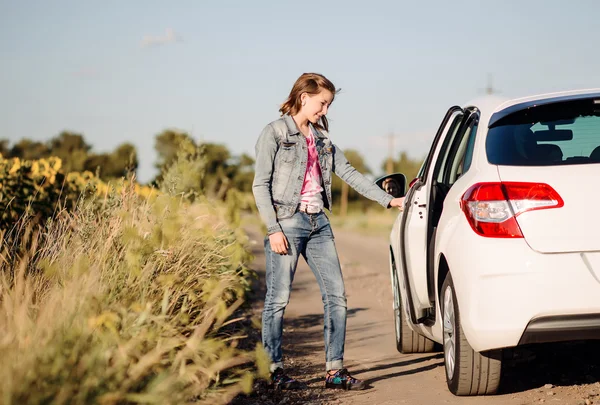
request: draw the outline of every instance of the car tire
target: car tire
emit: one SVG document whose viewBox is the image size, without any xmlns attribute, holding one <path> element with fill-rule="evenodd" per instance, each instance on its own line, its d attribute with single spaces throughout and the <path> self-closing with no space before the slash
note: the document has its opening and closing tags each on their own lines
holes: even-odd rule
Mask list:
<svg viewBox="0 0 600 405">
<path fill-rule="evenodd" d="M 402 302 L 395 266 L 392 265 L 392 286 L 394 303 L 393 301 L 395 329 L 396 347 L 399 352 L 404 354 L 417 353 L 427 353 L 435 351 L 435 343 L 431 340 L 414 332 L 409 328 Z"/>
<path fill-rule="evenodd" d="M 500 384 L 502 363 L 502 349 L 479 353 L 473 350 L 466 338 L 460 322 L 460 314 L 453 282 L 450 273 L 448 273 L 443 284 L 440 294 L 440 303 L 442 312 L 443 342 L 446 377 L 449 390 L 456 396 L 488 395 L 497 393 Z"/>
</svg>

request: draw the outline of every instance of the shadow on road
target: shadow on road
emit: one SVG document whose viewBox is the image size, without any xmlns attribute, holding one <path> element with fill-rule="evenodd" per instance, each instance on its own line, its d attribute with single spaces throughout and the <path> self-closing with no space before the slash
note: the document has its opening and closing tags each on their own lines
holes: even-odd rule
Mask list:
<svg viewBox="0 0 600 405">
<path fill-rule="evenodd" d="M 284 356 L 289 359 L 294 359 L 293 361 L 299 364 L 303 363 L 303 359 L 307 358 L 315 353 L 322 353 L 323 363 L 325 362 L 325 356 L 323 332 L 322 327 L 316 328 L 314 327 L 323 325 L 323 312 L 316 314 L 308 314 L 293 318 L 284 318 L 284 333 L 283 338 L 284 352 Z M 325 365 L 319 363 L 313 365 L 303 364 L 303 370 L 311 372 L 322 371 Z M 367 308 L 355 308 L 348 310 L 348 318 L 355 316 L 359 312 L 367 310 Z"/>
<path fill-rule="evenodd" d="M 289 329 L 308 328 L 320 325 L 323 325 L 324 313 L 318 313 L 316 314 L 309 314 L 289 319 L 284 318 L 284 328 Z M 353 308 L 347 310 L 347 317 L 350 318 L 355 316 L 359 312 L 367 310 L 369 308 Z"/>
<path fill-rule="evenodd" d="M 517 393 L 542 387 L 546 384 L 551 384 L 555 386 L 570 386 L 596 383 L 600 381 L 600 341 L 581 341 L 575 342 L 542 344 L 520 347 L 506 354 L 510 357 L 504 360 L 503 374 L 501 388 L 501 393 Z"/>
<path fill-rule="evenodd" d="M 391 363 L 378 365 L 373 367 L 367 367 L 353 371 L 357 374 L 388 369 L 393 368 L 404 367 L 420 363 L 438 359 L 443 359 L 443 354 L 440 353 L 432 355 L 411 359 Z"/>
<path fill-rule="evenodd" d="M 405 370 L 393 373 L 385 374 L 365 381 L 370 385 L 378 381 L 386 380 L 387 379 L 400 377 L 419 373 L 429 371 L 437 368 L 443 366 L 444 363 L 441 361 L 425 366 L 414 369 Z"/>
</svg>

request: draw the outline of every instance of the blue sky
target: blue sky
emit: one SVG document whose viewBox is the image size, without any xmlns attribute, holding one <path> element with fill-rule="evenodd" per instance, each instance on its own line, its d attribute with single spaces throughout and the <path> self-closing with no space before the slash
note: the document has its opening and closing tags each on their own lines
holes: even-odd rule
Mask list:
<svg viewBox="0 0 600 405">
<path fill-rule="evenodd" d="M 423 156 L 446 109 L 483 94 L 490 73 L 501 96 L 511 97 L 566 89 L 599 87 L 600 73 L 596 41 L 600 33 L 600 2 L 539 0 L 491 2 L 455 1 L 226 1 L 60 1 L 0 0 L 0 137 L 13 141 L 26 137 L 44 141 L 65 129 L 83 133 L 97 151 L 108 151 L 126 140 L 136 145 L 140 158 L 140 181 L 153 178 L 154 136 L 168 127 L 191 131 L 195 139 L 226 144 L 234 154 L 253 153 L 256 139 L 264 125 L 278 117 L 278 109 L 299 74 L 310 71 L 323 73 L 342 89 L 329 112 L 332 140 L 344 149 L 358 149 L 376 174 L 388 152 L 386 134 L 396 134 L 395 153 L 405 149 L 414 156 Z"/>
</svg>

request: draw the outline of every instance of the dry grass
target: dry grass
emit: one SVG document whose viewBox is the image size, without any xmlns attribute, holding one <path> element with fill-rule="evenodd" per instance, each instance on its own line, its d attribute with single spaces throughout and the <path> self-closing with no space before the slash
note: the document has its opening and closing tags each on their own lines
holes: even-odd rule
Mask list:
<svg viewBox="0 0 600 405">
<path fill-rule="evenodd" d="M 350 211 L 347 216 L 342 217 L 336 212 L 329 217 L 334 231 L 338 230 L 347 230 L 372 235 L 388 237 L 390 232 L 399 213 L 398 209 L 385 209 L 378 207 L 364 211 Z"/>
<path fill-rule="evenodd" d="M 63 213 L 55 220 L 36 230 L 24 226 L 19 247 L 4 244 L 0 260 L 0 402 L 6 404 L 182 404 L 189 403 L 226 404 L 239 392 L 250 392 L 256 368 L 262 376 L 267 373 L 268 362 L 263 351 L 244 352 L 236 347 L 242 336 L 225 332 L 234 312 L 243 302 L 246 288 L 248 252 L 244 249 L 245 235 L 227 223 L 228 210 L 199 199 L 191 205 L 169 195 L 161 195 L 151 202 L 140 198 L 131 190 L 123 189 L 121 193 L 81 204 L 73 213 Z"/>
</svg>

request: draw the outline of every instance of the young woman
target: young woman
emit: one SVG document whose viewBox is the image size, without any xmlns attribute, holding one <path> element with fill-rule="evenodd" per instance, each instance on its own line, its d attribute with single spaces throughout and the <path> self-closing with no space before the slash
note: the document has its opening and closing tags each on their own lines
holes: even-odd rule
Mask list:
<svg viewBox="0 0 600 405">
<path fill-rule="evenodd" d="M 351 165 L 342 152 L 328 137 L 328 123 L 326 115 L 336 93 L 333 83 L 320 74 L 307 73 L 300 76 L 280 109 L 282 117 L 266 126 L 257 141 L 255 173 L 253 192 L 260 215 L 267 227 L 268 236 L 265 240 L 267 290 L 262 319 L 262 339 L 264 347 L 271 358 L 271 384 L 274 388 L 293 389 L 302 387 L 302 383 L 284 374 L 282 359 L 282 332 L 284 311 L 288 303 L 299 256 L 303 256 L 315 275 L 321 291 L 324 307 L 324 331 L 326 362 L 326 388 L 365 389 L 365 383 L 352 377 L 343 366 L 347 307 L 343 278 L 331 228 L 323 208 L 332 209 L 331 178 L 333 172 L 361 194 L 387 208 L 396 207 L 402 210 L 403 198 L 393 198 L 366 178 Z"/>
</svg>

